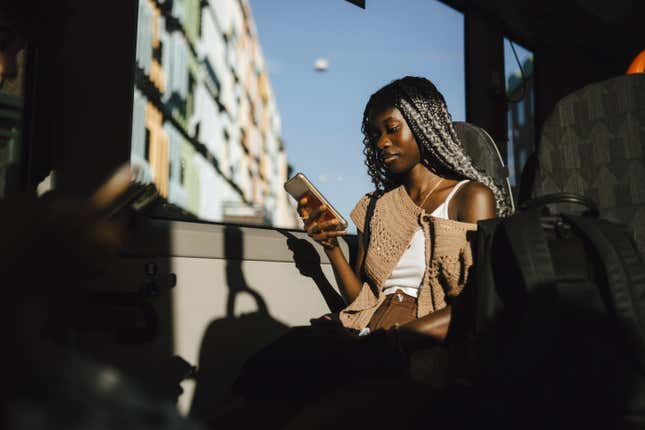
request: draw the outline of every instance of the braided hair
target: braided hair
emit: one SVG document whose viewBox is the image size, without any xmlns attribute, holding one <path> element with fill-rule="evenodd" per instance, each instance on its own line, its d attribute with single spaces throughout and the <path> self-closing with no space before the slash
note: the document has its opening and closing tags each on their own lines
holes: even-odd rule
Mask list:
<svg viewBox="0 0 645 430">
<path fill-rule="evenodd" d="M 399 110 L 410 128 L 419 147 L 422 163 L 430 170 L 442 177 L 456 179 L 468 179 L 482 183 L 491 190 L 495 199 L 497 216 L 506 216 L 512 213 L 510 198 L 505 189 L 497 185 L 490 176 L 475 167 L 470 157 L 465 151 L 453 127 L 451 116 L 447 109 L 445 99 L 432 82 L 425 78 L 407 76 L 392 82 L 379 90 L 370 97 L 363 114 L 362 127 L 365 161 L 370 176 L 377 190 L 389 191 L 399 185 L 397 178 L 393 176 L 380 158 L 379 153 L 376 149 L 376 140 L 369 131 L 369 115 L 377 110 L 394 107 Z"/>
</svg>

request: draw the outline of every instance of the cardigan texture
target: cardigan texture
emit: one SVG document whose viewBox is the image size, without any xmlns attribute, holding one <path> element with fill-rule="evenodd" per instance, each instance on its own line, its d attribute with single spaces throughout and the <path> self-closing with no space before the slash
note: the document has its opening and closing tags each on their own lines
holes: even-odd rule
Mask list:
<svg viewBox="0 0 645 430">
<path fill-rule="evenodd" d="M 340 320 L 345 327 L 360 330 L 366 327 L 378 307 L 382 304 L 386 297 L 381 291 L 383 283 L 390 275 L 409 244 L 416 230 L 421 226 L 424 232 L 426 268 L 418 296 L 417 317 L 420 318 L 443 308 L 462 291 L 468 279 L 468 272 L 473 263 L 472 245 L 471 241 L 477 228 L 476 224 L 467 223 L 432 217 L 414 203 L 402 185 L 385 193 L 377 200 L 370 223 L 371 235 L 364 266 L 366 275 L 371 279 L 376 291 L 372 290 L 369 283 L 365 282 L 355 300 L 340 312 Z M 364 232 L 364 225 L 369 196 L 364 196 L 357 204 L 350 215 L 360 232 Z"/>
</svg>

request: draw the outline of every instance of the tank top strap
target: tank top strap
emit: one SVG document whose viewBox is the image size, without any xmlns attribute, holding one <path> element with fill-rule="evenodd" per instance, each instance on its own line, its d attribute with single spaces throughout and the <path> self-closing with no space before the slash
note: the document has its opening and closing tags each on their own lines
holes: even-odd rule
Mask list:
<svg viewBox="0 0 645 430">
<path fill-rule="evenodd" d="M 462 185 L 470 181 L 468 180 L 463 180 L 457 183 L 450 192 L 446 198 L 430 215 L 436 217 L 445 219 L 449 219 L 448 212 L 448 205 L 450 201 Z"/>
<path fill-rule="evenodd" d="M 458 190 L 465 184 L 471 180 L 467 179 L 461 181 L 456 184 L 448 195 L 443 203 L 443 204 L 447 206 Z"/>
</svg>

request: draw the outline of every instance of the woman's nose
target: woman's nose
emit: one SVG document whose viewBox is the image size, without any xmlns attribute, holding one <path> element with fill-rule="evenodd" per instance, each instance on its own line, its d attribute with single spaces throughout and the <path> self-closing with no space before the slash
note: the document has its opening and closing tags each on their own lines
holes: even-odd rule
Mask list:
<svg viewBox="0 0 645 430">
<path fill-rule="evenodd" d="M 392 144 L 390 140 L 387 136 L 382 136 L 380 137 L 379 137 L 376 144 L 377 148 L 381 150 L 388 147 Z"/>
</svg>

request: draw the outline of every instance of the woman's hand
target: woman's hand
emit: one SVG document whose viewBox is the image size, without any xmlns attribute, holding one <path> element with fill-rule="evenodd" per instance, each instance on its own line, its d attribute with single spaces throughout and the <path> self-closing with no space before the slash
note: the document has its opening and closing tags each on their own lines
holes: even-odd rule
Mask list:
<svg viewBox="0 0 645 430">
<path fill-rule="evenodd" d="M 306 195 L 299 199 L 298 204 L 298 212 L 303 220 L 305 228 L 309 236 L 324 247 L 327 256 L 331 264 L 340 291 L 348 304 L 355 300 L 363 286 L 362 282 L 353 270 L 342 251 L 338 245 L 337 238 L 347 233 L 339 223 L 326 208 L 314 196 Z M 362 245 L 359 242 L 359 252 Z"/>
<path fill-rule="evenodd" d="M 338 246 L 337 238 L 346 234 L 346 230 L 341 230 L 341 226 L 337 218 L 325 219 L 329 214 L 324 204 L 314 208 L 313 209 L 308 196 L 303 196 L 298 203 L 298 212 L 304 223 L 305 229 L 310 237 L 323 246 L 327 250 L 332 249 Z"/>
</svg>

